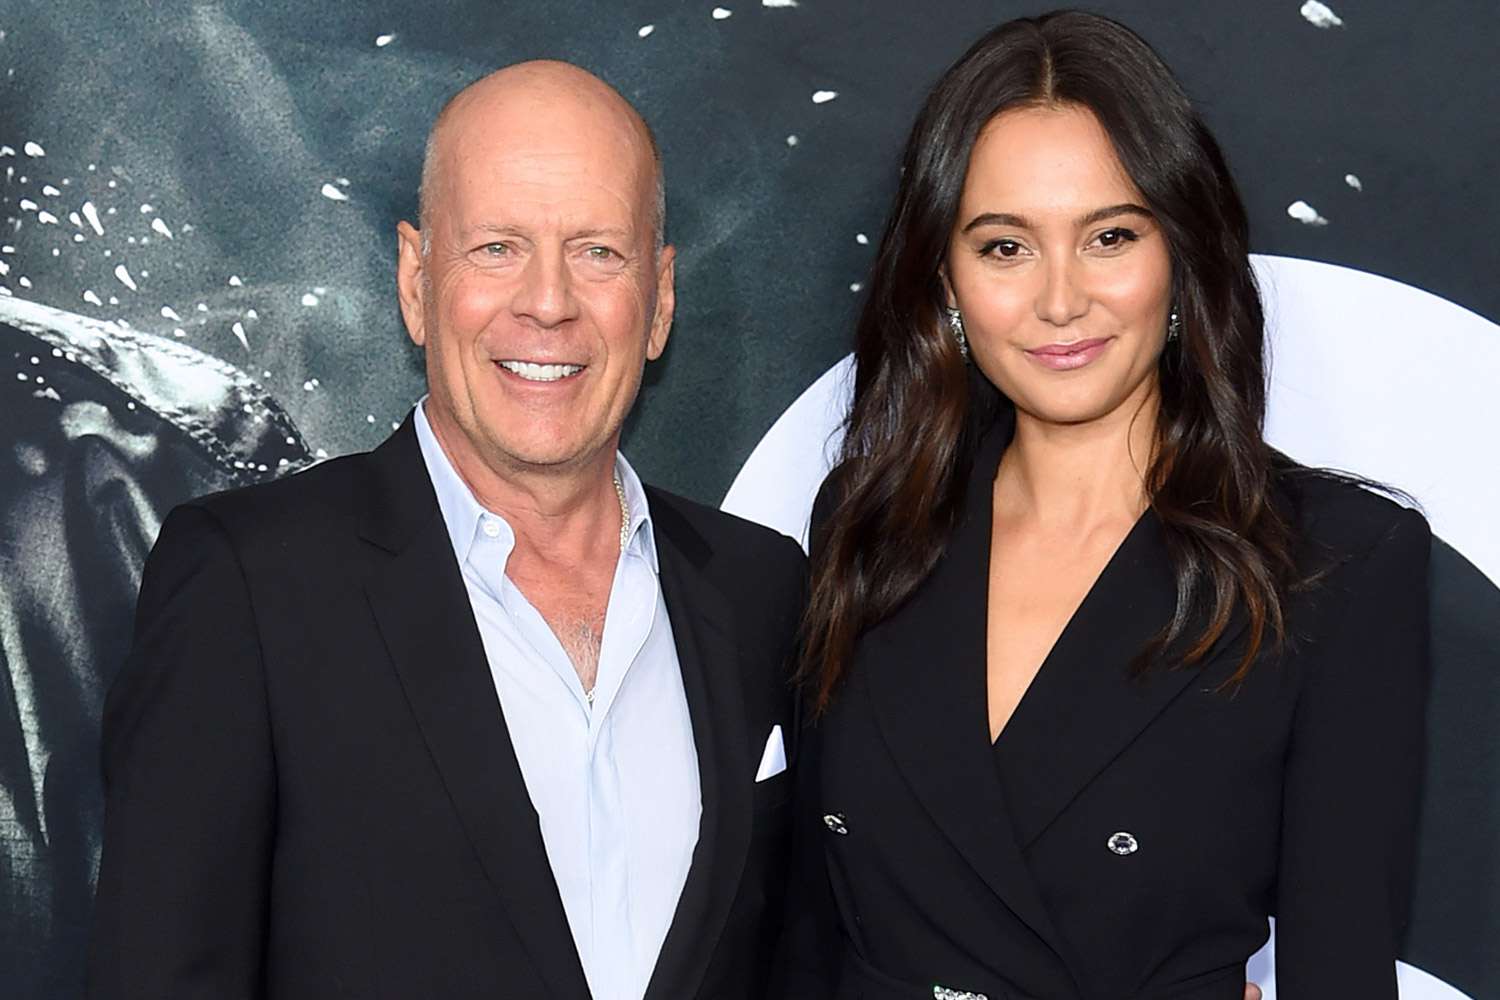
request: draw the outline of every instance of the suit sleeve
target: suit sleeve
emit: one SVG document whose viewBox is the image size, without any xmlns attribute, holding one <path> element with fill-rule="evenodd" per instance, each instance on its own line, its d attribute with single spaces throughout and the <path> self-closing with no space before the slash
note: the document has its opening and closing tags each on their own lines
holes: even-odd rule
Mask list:
<svg viewBox="0 0 1500 1000">
<path fill-rule="evenodd" d="M 275 794 L 274 771 L 263 668 L 250 599 L 236 553 L 218 520 L 202 508 L 182 507 L 168 517 L 144 570 L 132 650 L 105 702 L 102 742 L 106 799 L 104 837 L 89 962 L 89 996 L 101 1000 L 152 998 L 235 1000 L 261 995 Z"/>
<path fill-rule="evenodd" d="M 840 950 L 836 911 L 824 854 L 819 773 L 819 732 L 807 698 L 800 696 L 793 774 L 791 857 L 782 936 L 772 979 L 772 1000 L 824 1000 L 834 994 L 836 961 Z M 832 492 L 826 479 L 815 500 L 809 532 L 815 546 L 832 508 Z"/>
<path fill-rule="evenodd" d="M 1309 662 L 1294 720 L 1285 779 L 1279 876 L 1276 957 L 1278 996 L 1283 1000 L 1317 1000 L 1337 996 L 1395 1000 L 1397 993 L 1394 964 L 1408 909 L 1423 751 L 1423 725 L 1428 669 L 1428 566 L 1431 532 L 1415 512 L 1403 511 L 1397 523 L 1366 557 L 1341 567 L 1343 610 Z"/>
</svg>

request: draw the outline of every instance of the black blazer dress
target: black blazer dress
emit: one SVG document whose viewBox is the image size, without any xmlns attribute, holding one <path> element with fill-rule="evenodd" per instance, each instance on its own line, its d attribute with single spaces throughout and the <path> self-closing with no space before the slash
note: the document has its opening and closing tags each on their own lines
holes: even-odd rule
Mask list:
<svg viewBox="0 0 1500 1000">
<path fill-rule="evenodd" d="M 804 742 L 796 803 L 797 874 L 778 989 L 780 996 L 880 1000 L 1120 1000 L 1242 1000 L 1245 962 L 1268 938 L 1268 917 L 1276 917 L 1279 1000 L 1395 999 L 1394 963 L 1411 882 L 1427 665 L 1429 529 L 1421 516 L 1353 484 L 1291 468 L 1280 477 L 1283 500 L 1300 533 L 1299 559 L 1327 571 L 1319 585 L 1293 595 L 1287 611 L 1291 641 L 1280 654 L 1266 650 L 1238 690 L 1219 690 L 1243 654 L 1244 623 L 1235 624 L 1202 666 L 1129 677 L 1128 666 L 1176 608 L 1175 584 L 1162 527 L 1149 510 L 1131 530 L 1059 638 L 997 742 L 991 745 L 986 711 L 986 626 L 992 480 L 1013 426 L 1003 415 L 978 443 L 961 523 L 930 577 L 894 615 L 863 633 L 833 704 Z"/>
</svg>

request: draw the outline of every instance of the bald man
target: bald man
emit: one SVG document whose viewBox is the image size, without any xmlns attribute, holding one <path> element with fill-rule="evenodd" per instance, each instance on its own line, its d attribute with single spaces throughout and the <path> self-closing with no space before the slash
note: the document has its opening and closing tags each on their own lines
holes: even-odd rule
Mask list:
<svg viewBox="0 0 1500 1000">
<path fill-rule="evenodd" d="M 406 330 L 425 353 L 429 392 L 398 431 L 373 452 L 341 458 L 281 481 L 193 501 L 168 516 L 144 573 L 133 648 L 104 709 L 106 824 L 90 965 L 91 996 L 103 998 L 749 998 L 763 995 L 784 892 L 788 772 L 796 729 L 787 676 L 805 582 L 801 549 L 782 536 L 644 485 L 617 448 L 646 363 L 662 354 L 672 325 L 674 249 L 664 244 L 661 168 L 650 130 L 622 97 L 594 77 L 563 63 L 527 63 L 495 73 L 459 93 L 441 113 L 427 144 L 418 228 L 399 226 L 398 293 Z"/>
</svg>

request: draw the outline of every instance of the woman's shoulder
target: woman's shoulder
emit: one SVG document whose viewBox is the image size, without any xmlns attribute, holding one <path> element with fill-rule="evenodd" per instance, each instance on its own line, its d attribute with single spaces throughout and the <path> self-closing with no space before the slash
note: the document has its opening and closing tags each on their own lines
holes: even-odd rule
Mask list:
<svg viewBox="0 0 1500 1000">
<path fill-rule="evenodd" d="M 1285 509 L 1303 553 L 1313 558 L 1333 556 L 1336 563 L 1358 560 L 1390 546 L 1395 549 L 1420 548 L 1425 551 L 1431 536 L 1427 521 L 1410 497 L 1382 484 L 1337 471 L 1302 466 L 1285 459 L 1276 465 L 1276 492 Z"/>
</svg>

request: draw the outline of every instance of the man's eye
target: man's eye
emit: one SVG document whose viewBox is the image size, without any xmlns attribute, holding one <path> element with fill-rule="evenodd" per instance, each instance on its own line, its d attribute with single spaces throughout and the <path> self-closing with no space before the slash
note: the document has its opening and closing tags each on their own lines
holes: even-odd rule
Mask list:
<svg viewBox="0 0 1500 1000">
<path fill-rule="evenodd" d="M 503 243 L 490 243 L 485 245 L 481 249 L 487 255 L 493 257 L 502 257 L 510 254 L 510 249 L 508 245 Z"/>
<path fill-rule="evenodd" d="M 607 247 L 601 246 L 592 246 L 587 251 L 587 255 L 598 261 L 608 261 L 617 256 L 613 250 Z"/>
</svg>

